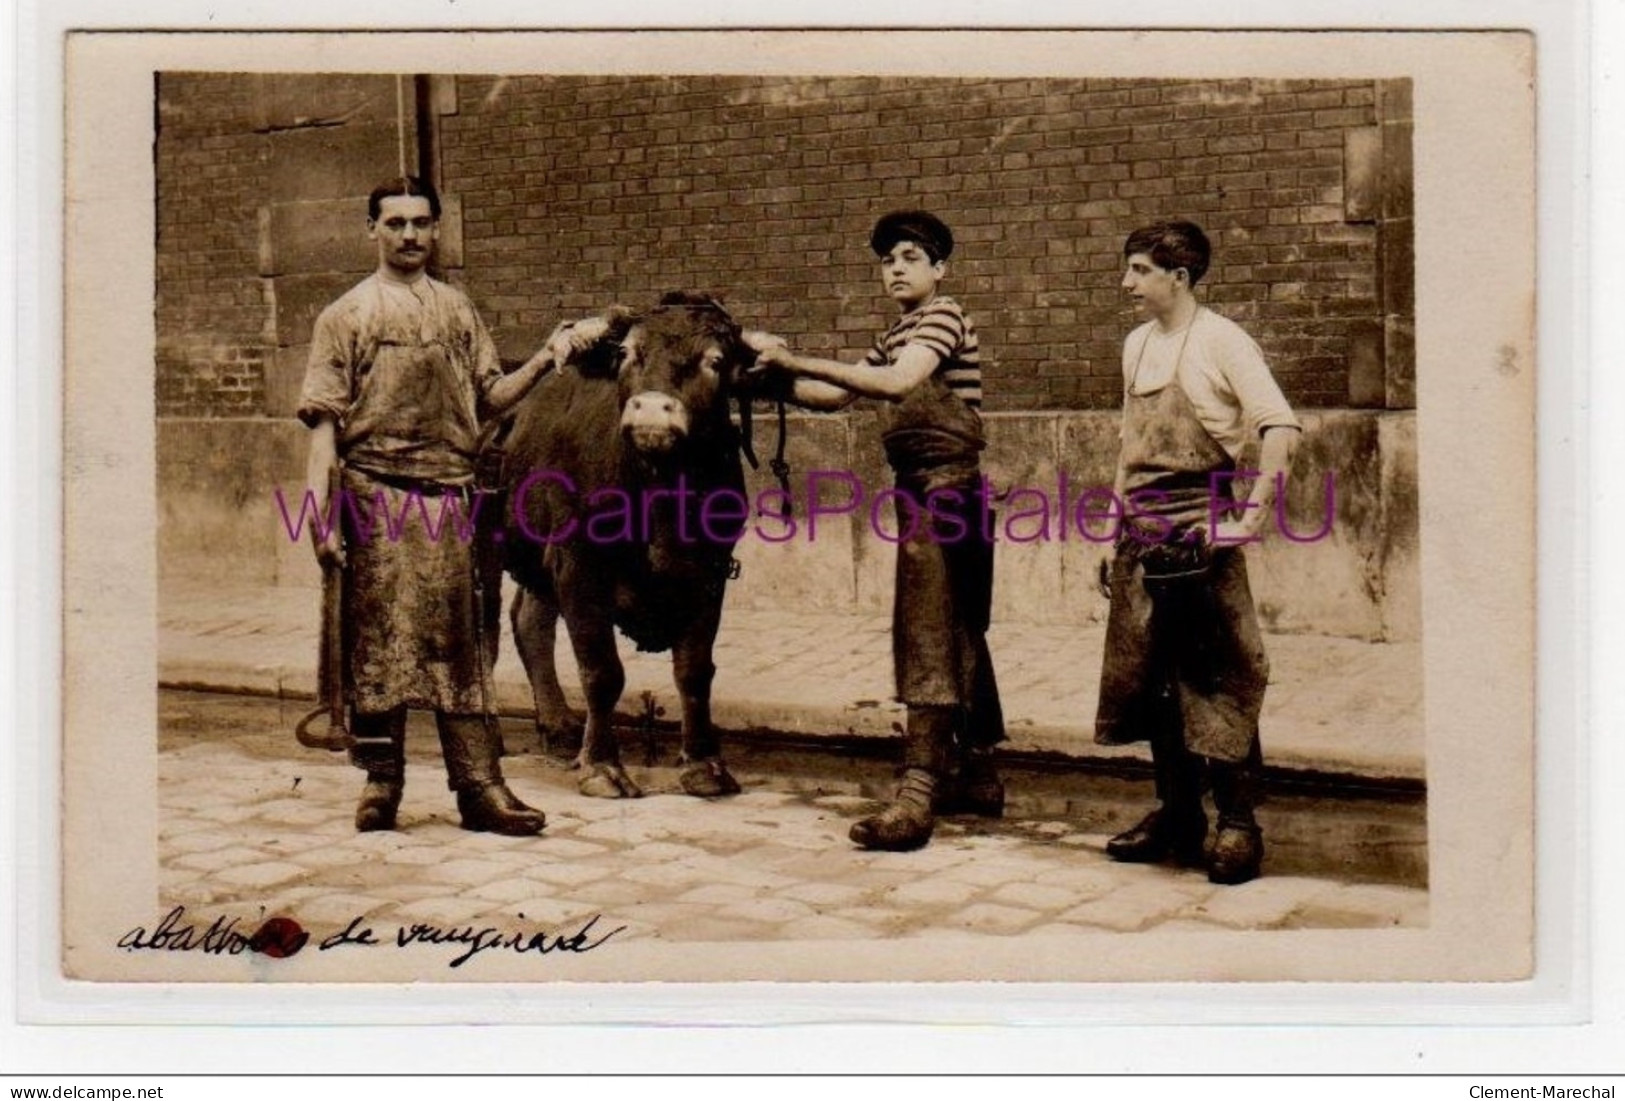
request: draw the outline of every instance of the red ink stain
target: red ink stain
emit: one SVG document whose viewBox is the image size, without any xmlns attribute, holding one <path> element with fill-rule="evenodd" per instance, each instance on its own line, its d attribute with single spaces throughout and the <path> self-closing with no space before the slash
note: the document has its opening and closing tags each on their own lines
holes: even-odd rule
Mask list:
<svg viewBox="0 0 1625 1101">
<path fill-rule="evenodd" d="M 300 951 L 309 940 L 309 936 L 294 919 L 283 917 L 274 917 L 267 920 L 250 939 L 249 946 L 255 952 L 277 959 L 289 957 Z"/>
</svg>

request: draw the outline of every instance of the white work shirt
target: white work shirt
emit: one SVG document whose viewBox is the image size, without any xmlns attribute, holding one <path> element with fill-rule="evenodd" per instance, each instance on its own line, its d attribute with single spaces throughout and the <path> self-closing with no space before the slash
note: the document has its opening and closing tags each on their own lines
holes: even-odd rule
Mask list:
<svg viewBox="0 0 1625 1101">
<path fill-rule="evenodd" d="M 1154 320 L 1135 328 L 1125 340 L 1123 358 L 1125 391 L 1141 396 L 1156 393 L 1176 376 L 1204 428 L 1232 459 L 1238 459 L 1246 447 L 1258 440 L 1265 429 L 1273 427 L 1301 427 L 1268 367 L 1257 343 L 1236 323 L 1204 307 L 1199 307 L 1188 326 L 1170 333 L 1160 332 Z"/>
</svg>

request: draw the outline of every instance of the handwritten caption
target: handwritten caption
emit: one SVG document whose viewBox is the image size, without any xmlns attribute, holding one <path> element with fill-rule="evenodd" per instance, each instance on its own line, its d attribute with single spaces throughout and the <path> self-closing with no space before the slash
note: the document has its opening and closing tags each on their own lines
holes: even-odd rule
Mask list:
<svg viewBox="0 0 1625 1101">
<path fill-rule="evenodd" d="M 582 954 L 595 950 L 626 929 L 626 925 L 601 930 L 602 915 L 595 915 L 571 933 L 504 929 L 493 926 L 442 926 L 430 923 L 398 924 L 383 935 L 361 917 L 352 918 L 343 929 L 317 942 L 314 951 L 325 952 L 350 948 L 403 950 L 423 945 L 461 949 L 446 965 L 456 969 L 482 953 L 507 951 L 517 955 Z M 184 906 L 175 906 L 151 929 L 138 925 L 122 935 L 116 945 L 126 951 L 191 952 L 217 956 L 236 956 L 248 953 L 275 959 L 290 958 L 310 946 L 312 938 L 295 919 L 283 916 L 271 917 L 250 933 L 239 917 L 216 916 L 206 924 L 189 917 Z"/>
</svg>

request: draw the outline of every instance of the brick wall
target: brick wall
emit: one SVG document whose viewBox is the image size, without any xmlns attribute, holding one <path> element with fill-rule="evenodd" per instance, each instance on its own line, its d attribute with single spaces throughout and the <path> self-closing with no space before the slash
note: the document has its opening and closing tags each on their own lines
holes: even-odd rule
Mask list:
<svg viewBox="0 0 1625 1101">
<path fill-rule="evenodd" d="M 554 322 L 618 299 L 636 304 L 674 286 L 715 290 L 746 323 L 777 329 L 811 351 L 856 357 L 890 317 L 864 240 L 876 212 L 899 205 L 926 204 L 950 220 L 960 241 L 947 285 L 977 319 L 986 349 L 989 409 L 1047 411 L 1116 407 L 1121 339 L 1134 320 L 1117 286 L 1122 238 L 1137 224 L 1185 215 L 1207 226 L 1218 250 L 1203 295 L 1259 338 L 1289 396 L 1299 407 L 1410 406 L 1409 111 L 1402 81 L 1193 81 L 463 77 L 440 82 L 437 172 L 454 209 L 467 284 L 509 356 L 526 355 Z M 395 95 L 389 79 L 169 73 L 158 80 L 158 411 L 169 416 L 287 415 L 313 307 L 349 275 L 283 270 L 284 247 L 267 267 L 267 242 L 323 212 L 297 204 L 361 194 L 393 165 Z M 348 222 L 308 230 L 366 245 Z M 283 220 L 261 225 L 264 211 L 285 208 Z"/>
<path fill-rule="evenodd" d="M 682 286 L 719 291 L 744 322 L 780 330 L 808 349 L 856 357 L 890 317 L 865 240 L 877 210 L 921 203 L 940 211 L 958 231 L 950 287 L 978 320 L 988 354 L 990 465 L 1036 487 L 1066 468 L 1079 484 L 1104 484 L 1114 453 L 1121 339 L 1134 322 L 1118 288 L 1123 235 L 1146 221 L 1183 214 L 1206 224 L 1220 252 L 1203 294 L 1258 336 L 1310 430 L 1300 461 L 1309 479 L 1324 466 L 1351 488 L 1329 540 L 1262 563 L 1255 589 L 1273 627 L 1366 637 L 1417 636 L 1415 417 L 1409 413 L 1306 413 L 1314 407 L 1407 410 L 1414 401 L 1409 82 L 937 81 L 861 79 L 396 77 L 372 74 L 163 74 L 157 83 L 157 282 L 160 533 L 165 575 L 315 584 L 313 560 L 277 526 L 271 490 L 301 480 L 306 434 L 291 419 L 315 314 L 376 262 L 364 232 L 364 194 L 403 162 L 440 179 L 446 204 L 439 263 L 473 295 L 509 357 L 526 355 L 558 319 Z M 889 598 L 890 558 L 855 537 L 750 561 L 740 597 L 824 610 L 878 610 Z M 1081 622 L 1099 619 L 1093 560 L 1074 551 L 1006 561 L 997 585 L 1000 619 Z M 788 441 L 796 470 L 839 461 L 879 485 L 873 417 L 800 417 Z"/>
<path fill-rule="evenodd" d="M 508 351 L 517 356 L 556 320 L 617 298 L 636 304 L 678 285 L 717 291 L 744 322 L 781 331 L 807 350 L 855 357 L 890 319 L 865 242 L 874 215 L 895 205 L 927 205 L 951 223 L 959 241 L 946 289 L 964 302 L 982 332 L 992 410 L 1112 409 L 1119 401 L 1121 339 L 1135 321 L 1118 288 L 1121 242 L 1131 228 L 1163 217 L 1188 216 L 1208 228 L 1217 253 L 1204 298 L 1255 334 L 1296 406 L 1349 405 L 1351 359 L 1382 327 L 1378 240 L 1381 206 L 1351 194 L 1346 182 L 1361 166 L 1344 163 L 1378 127 L 1377 81 L 1192 81 L 462 77 L 441 134 L 444 186 L 462 199 L 468 287 Z"/>
<path fill-rule="evenodd" d="M 256 89 L 252 78 L 231 74 L 180 74 L 160 74 L 157 83 L 157 237 L 156 246 L 157 408 L 160 415 L 230 416 L 259 414 L 263 407 L 269 309 L 259 270 L 258 211 L 266 185 L 264 142 L 253 129 Z"/>
</svg>

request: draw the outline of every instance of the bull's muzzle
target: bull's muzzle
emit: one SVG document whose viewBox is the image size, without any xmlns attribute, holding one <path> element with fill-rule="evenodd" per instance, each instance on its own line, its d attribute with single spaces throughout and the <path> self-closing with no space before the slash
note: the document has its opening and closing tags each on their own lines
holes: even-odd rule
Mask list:
<svg viewBox="0 0 1625 1101">
<path fill-rule="evenodd" d="M 648 453 L 664 453 L 673 449 L 689 432 L 689 414 L 685 405 L 674 396 L 656 391 L 646 391 L 630 397 L 624 408 L 621 419 L 622 431 L 638 451 Z"/>
</svg>

